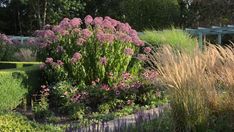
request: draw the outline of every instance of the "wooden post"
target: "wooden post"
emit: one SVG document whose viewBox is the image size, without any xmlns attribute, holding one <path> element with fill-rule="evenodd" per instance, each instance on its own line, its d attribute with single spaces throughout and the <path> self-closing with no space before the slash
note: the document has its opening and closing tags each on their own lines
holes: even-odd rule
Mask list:
<svg viewBox="0 0 234 132">
<path fill-rule="evenodd" d="M 200 32 L 198 33 L 199 37 L 199 48 L 203 49 L 203 36 L 202 32 Z"/>
<path fill-rule="evenodd" d="M 220 32 L 218 35 L 218 44 L 222 44 L 222 34 Z"/>
</svg>

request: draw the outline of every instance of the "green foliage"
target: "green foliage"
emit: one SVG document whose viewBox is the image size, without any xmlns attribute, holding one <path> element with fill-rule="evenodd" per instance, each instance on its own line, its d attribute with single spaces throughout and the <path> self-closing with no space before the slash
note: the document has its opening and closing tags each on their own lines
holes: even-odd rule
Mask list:
<svg viewBox="0 0 234 132">
<path fill-rule="evenodd" d="M 27 66 L 22 68 L 14 69 L 10 69 L 0 70 L 1 79 L 0 80 L 0 88 L 1 94 L 0 98 L 6 101 L 1 101 L 0 104 L 1 109 L 8 110 L 13 109 L 18 105 L 21 103 L 22 99 L 27 99 L 27 100 L 29 104 L 31 94 L 35 92 L 38 88 L 40 85 L 40 80 L 38 77 L 40 74 L 40 72 L 37 64 L 33 66 Z M 12 62 L 4 63 L 2 61 L 1 66 L 1 67 L 7 64 L 9 64 Z M 13 63 L 13 65 L 16 65 L 18 63 Z"/>
<path fill-rule="evenodd" d="M 121 4 L 121 9 L 123 12 L 122 16 L 123 14 L 124 19 L 128 22 L 135 28 L 139 31 L 150 28 L 154 28 L 158 29 L 167 28 L 175 24 L 178 20 L 179 14 L 180 14 L 179 9 L 180 8 L 178 3 L 177 0 L 124 0 Z"/>
<path fill-rule="evenodd" d="M 62 130 L 61 128 L 50 125 L 43 125 L 30 121 L 25 117 L 21 116 L 23 115 L 11 113 L 6 113 L 8 114 L 0 114 L 0 129 L 2 132 L 17 131 L 22 131 L 39 132 L 49 132 L 47 131 L 54 132 L 62 132 Z"/>
<path fill-rule="evenodd" d="M 190 52 L 194 50 L 196 46 L 196 39 L 192 38 L 189 34 L 183 31 L 184 30 L 176 29 L 172 28 L 171 30 L 155 31 L 148 30 L 144 31 L 140 38 L 153 46 L 157 48 L 158 47 L 165 45 L 169 45 L 173 48 L 179 50 L 184 50 Z"/>
<path fill-rule="evenodd" d="M 18 73 L 12 74 L 14 73 L 2 73 L 1 71 L 0 76 L 1 76 L 0 83 L 0 100 L 1 98 L 0 105 L 0 110 L 11 110 L 15 108 L 20 104 L 22 100 L 25 96 L 27 94 L 27 90 L 23 85 L 23 80 L 22 76 L 17 74 Z"/>
</svg>

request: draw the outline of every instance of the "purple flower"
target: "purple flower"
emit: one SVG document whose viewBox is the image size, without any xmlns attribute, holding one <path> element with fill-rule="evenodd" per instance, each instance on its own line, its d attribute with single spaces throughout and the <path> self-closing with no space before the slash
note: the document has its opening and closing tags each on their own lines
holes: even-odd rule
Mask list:
<svg viewBox="0 0 234 132">
<path fill-rule="evenodd" d="M 90 37 L 92 34 L 92 32 L 88 29 L 83 29 L 82 32 L 82 37 L 86 39 Z"/>
<path fill-rule="evenodd" d="M 53 62 L 53 58 L 49 57 L 47 59 L 46 57 L 45 63 L 50 64 Z"/>
<path fill-rule="evenodd" d="M 132 38 L 128 35 L 124 33 L 120 32 L 118 32 L 117 35 L 117 37 L 120 41 L 125 42 L 127 43 L 132 42 Z"/>
<path fill-rule="evenodd" d="M 145 70 L 143 74 L 144 78 L 151 81 L 156 79 L 157 75 L 158 75 L 157 71 L 151 70 Z"/>
<path fill-rule="evenodd" d="M 147 60 L 147 58 L 145 54 L 138 54 L 137 58 L 142 61 L 143 61 Z"/>
<path fill-rule="evenodd" d="M 114 29 L 114 27 L 111 22 L 112 21 L 110 21 L 106 19 L 105 18 L 102 24 L 103 27 L 105 28 Z"/>
<path fill-rule="evenodd" d="M 64 62 L 60 61 L 62 60 L 57 60 L 57 64 L 60 66 L 64 65 Z"/>
<path fill-rule="evenodd" d="M 71 19 L 65 18 L 60 22 L 59 26 L 64 29 L 67 29 L 71 27 L 70 20 Z"/>
<path fill-rule="evenodd" d="M 82 55 L 78 52 L 76 52 L 73 56 L 71 60 L 71 63 L 74 64 L 82 58 Z"/>
<path fill-rule="evenodd" d="M 110 89 L 111 88 L 107 85 L 105 84 L 104 83 L 101 87 L 102 90 L 109 91 Z"/>
<path fill-rule="evenodd" d="M 134 36 L 133 38 L 132 36 L 133 43 L 137 46 L 144 46 L 144 42 L 140 40 L 138 36 Z"/>
<path fill-rule="evenodd" d="M 82 24 L 82 20 L 79 18 L 73 18 L 70 22 L 71 26 L 73 27 L 77 27 L 81 25 Z"/>
<path fill-rule="evenodd" d="M 4 34 L 1 34 L 0 32 L 0 41 L 2 41 L 8 44 L 13 44 L 12 40 L 9 40 L 11 39 Z"/>
<path fill-rule="evenodd" d="M 103 20 L 103 18 L 101 17 L 95 17 L 94 21 L 93 19 L 93 24 L 97 26 L 100 26 L 102 24 Z"/>
<path fill-rule="evenodd" d="M 130 79 L 131 78 L 131 74 L 127 72 L 126 72 L 122 74 L 123 79 L 126 80 Z"/>
<path fill-rule="evenodd" d="M 107 43 L 105 42 L 109 43 L 113 43 L 113 42 L 115 38 L 113 34 L 106 34 L 101 31 L 98 31 L 96 35 L 97 38 L 99 42 L 103 43 Z"/>
<path fill-rule="evenodd" d="M 84 18 L 84 20 L 86 25 L 88 25 L 92 23 L 93 21 L 93 20 L 92 16 L 88 15 Z"/>
<path fill-rule="evenodd" d="M 100 62 L 102 65 L 106 65 L 107 63 L 107 58 L 105 56 L 100 58 Z"/>
<path fill-rule="evenodd" d="M 83 38 L 79 38 L 77 41 L 77 45 L 81 46 L 87 41 Z"/>
<path fill-rule="evenodd" d="M 149 47 L 145 47 L 144 50 L 145 53 L 150 53 L 152 49 Z"/>
<path fill-rule="evenodd" d="M 134 52 L 133 49 L 129 48 L 125 48 L 124 51 L 125 54 L 131 56 L 135 53 Z"/>
</svg>

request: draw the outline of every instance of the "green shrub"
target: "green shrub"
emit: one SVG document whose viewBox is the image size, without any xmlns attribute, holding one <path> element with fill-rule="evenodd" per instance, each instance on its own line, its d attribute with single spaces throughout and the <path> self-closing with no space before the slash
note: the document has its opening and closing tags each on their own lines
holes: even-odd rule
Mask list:
<svg viewBox="0 0 234 132">
<path fill-rule="evenodd" d="M 1 132 L 18 131 L 38 132 L 60 132 L 60 131 L 62 132 L 62 130 L 61 128 L 50 125 L 44 125 L 40 124 L 30 121 L 25 117 L 21 116 L 23 115 L 12 113 L 8 113 L 6 114 L 0 114 L 0 128 Z"/>
<path fill-rule="evenodd" d="M 98 79 L 100 83 L 104 83 L 111 86 L 115 85 L 120 82 L 121 77 L 123 73 L 129 72 L 135 78 L 141 68 L 141 64 L 142 62 L 136 59 L 138 54 L 139 48 L 145 44 L 139 38 L 136 31 L 130 27 L 128 23 L 122 23 L 109 17 L 105 17 L 104 19 L 100 17 L 92 18 L 91 16 L 87 16 L 84 21 L 85 25 L 80 25 L 81 21 L 78 17 L 71 20 L 66 18 L 58 25 L 53 26 L 53 30 L 43 30 L 37 31 L 38 39 L 44 40 L 46 42 L 41 43 L 42 46 L 40 54 L 42 58 L 45 62 L 44 69 L 45 67 L 45 73 L 47 76 L 47 80 L 49 83 L 63 81 L 68 79 L 72 81 L 80 84 L 91 85 L 94 81 Z"/>
<path fill-rule="evenodd" d="M 1 110 L 10 110 L 16 108 L 22 101 L 22 99 L 26 99 L 27 97 L 28 104 L 30 101 L 30 96 L 35 90 L 39 88 L 40 82 L 40 80 L 38 76 L 40 75 L 39 66 L 37 65 L 33 66 L 31 66 L 15 69 L 8 69 L 0 70 L 0 74 L 1 78 L 0 79 L 0 99 L 5 101 L 1 101 L 0 104 L 1 104 L 0 107 Z M 3 63 L 0 62 L 2 65 Z M 8 64 L 11 62 L 7 63 Z"/>
<path fill-rule="evenodd" d="M 14 108 L 20 104 L 22 100 L 25 96 L 27 94 L 27 90 L 23 85 L 23 78 L 19 77 L 17 74 L 5 73 L 0 73 L 0 101 L 0 110 L 14 109 Z"/>
<path fill-rule="evenodd" d="M 139 37 L 143 40 L 155 47 L 159 47 L 165 45 L 169 45 L 175 49 L 180 50 L 185 50 L 189 52 L 193 51 L 195 49 L 196 45 L 196 40 L 192 38 L 189 34 L 183 31 L 184 30 L 177 29 L 171 28 L 173 29 L 160 31 L 148 30 L 144 31 L 142 35 Z"/>
</svg>

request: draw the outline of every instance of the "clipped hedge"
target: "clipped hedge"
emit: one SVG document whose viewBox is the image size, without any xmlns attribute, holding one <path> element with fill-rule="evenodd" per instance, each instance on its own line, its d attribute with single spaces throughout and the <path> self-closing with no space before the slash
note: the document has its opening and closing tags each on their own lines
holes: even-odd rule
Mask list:
<svg viewBox="0 0 234 132">
<path fill-rule="evenodd" d="M 29 120 L 25 117 L 19 114 L 15 113 L 10 113 L 4 114 L 0 113 L 0 131 L 3 132 L 58 132 L 63 131 L 62 128 L 50 125 L 44 125 L 37 123 L 34 122 Z"/>
<path fill-rule="evenodd" d="M 0 62 L 0 67 L 5 67 L 10 65 L 11 64 L 12 65 L 11 69 L 4 69 L 0 70 L 0 110 L 11 110 L 17 107 L 22 101 L 22 100 L 27 98 L 28 103 L 29 101 L 30 96 L 40 85 L 40 76 L 39 63 L 29 63 L 9 62 Z M 14 68 L 13 64 L 15 67 L 19 67 L 18 68 Z"/>
</svg>

